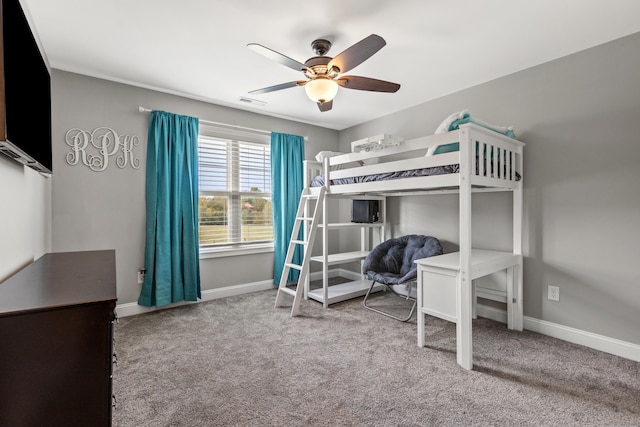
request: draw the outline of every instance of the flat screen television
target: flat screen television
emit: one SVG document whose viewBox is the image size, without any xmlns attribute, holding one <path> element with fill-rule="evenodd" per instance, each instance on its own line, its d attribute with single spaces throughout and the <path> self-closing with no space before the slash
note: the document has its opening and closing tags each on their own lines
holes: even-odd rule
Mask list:
<svg viewBox="0 0 640 427">
<path fill-rule="evenodd" d="M 51 124 L 51 86 L 50 73 L 46 58 L 40 48 L 24 9 L 19 0 L 0 0 L 0 50 L 0 152 L 40 172 L 52 173 Z"/>
</svg>

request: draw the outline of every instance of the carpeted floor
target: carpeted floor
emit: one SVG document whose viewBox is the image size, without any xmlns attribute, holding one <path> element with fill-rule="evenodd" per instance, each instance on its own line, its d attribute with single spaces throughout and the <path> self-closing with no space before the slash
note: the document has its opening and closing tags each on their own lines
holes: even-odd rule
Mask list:
<svg viewBox="0 0 640 427">
<path fill-rule="evenodd" d="M 113 388 L 118 402 L 113 417 L 114 426 L 501 426 L 640 426 L 640 363 L 533 333 L 508 331 L 503 324 L 484 319 L 474 320 L 474 371 L 465 371 L 455 363 L 455 324 L 433 318 L 426 319 L 426 348 L 416 347 L 416 322 L 402 323 L 363 309 L 360 298 L 333 305 L 327 310 L 314 301 L 302 301 L 302 316 L 291 318 L 289 309 L 274 309 L 275 289 L 123 318 L 115 328 L 118 365 L 114 370 Z M 385 303 L 392 294 L 377 295 L 373 303 Z"/>
</svg>

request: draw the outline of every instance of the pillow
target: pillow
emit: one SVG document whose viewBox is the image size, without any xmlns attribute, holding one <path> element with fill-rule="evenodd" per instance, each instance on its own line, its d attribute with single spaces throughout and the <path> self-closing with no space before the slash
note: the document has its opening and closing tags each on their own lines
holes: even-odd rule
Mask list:
<svg viewBox="0 0 640 427">
<path fill-rule="evenodd" d="M 459 143 L 457 142 L 455 143 L 447 144 L 434 147 L 434 151 L 433 152 L 434 155 L 452 152 L 459 151 Z"/>
<path fill-rule="evenodd" d="M 459 112 L 454 113 L 449 116 L 439 125 L 434 134 L 444 133 L 458 129 L 460 125 L 467 123 L 472 123 L 486 128 L 515 139 L 516 137 L 512 126 L 506 127 L 496 126 L 477 119 L 472 118 L 468 110 L 462 110 Z M 434 155 L 456 151 L 459 151 L 459 143 L 454 143 L 431 147 L 427 151 L 426 156 Z"/>
<path fill-rule="evenodd" d="M 345 154 L 340 152 L 326 151 L 320 151 L 315 157 L 316 161 L 323 163 L 324 163 L 325 158 L 329 158 L 335 156 Z"/>
<path fill-rule="evenodd" d="M 320 151 L 315 157 L 316 161 L 320 162 L 324 164 L 324 160 L 328 158 L 336 156 L 345 154 L 345 153 L 329 151 Z M 362 161 L 356 161 L 354 162 L 350 162 L 338 165 L 334 165 L 330 167 L 331 172 L 332 171 L 344 169 L 361 166 L 364 164 Z"/>
<path fill-rule="evenodd" d="M 453 128 L 451 127 L 454 122 L 465 119 L 470 117 L 469 110 L 463 110 L 462 111 L 454 113 L 447 117 L 438 127 L 434 133 L 435 134 L 445 133 L 451 131 L 449 130 L 457 129 L 457 127 Z"/>
</svg>

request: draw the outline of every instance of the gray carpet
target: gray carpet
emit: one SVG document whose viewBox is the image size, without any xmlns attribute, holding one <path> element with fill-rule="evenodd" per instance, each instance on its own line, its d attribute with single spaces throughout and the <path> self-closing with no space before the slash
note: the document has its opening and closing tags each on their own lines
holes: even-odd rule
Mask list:
<svg viewBox="0 0 640 427">
<path fill-rule="evenodd" d="M 290 309 L 274 309 L 275 289 L 123 318 L 115 327 L 116 347 L 119 364 L 114 370 L 113 388 L 119 404 L 113 413 L 114 426 L 503 426 L 640 426 L 640 363 L 592 350 L 531 332 L 509 332 L 503 324 L 484 319 L 474 320 L 474 371 L 465 371 L 455 363 L 455 324 L 429 317 L 426 323 L 427 348 L 416 347 L 416 322 L 402 323 L 363 309 L 360 298 L 324 308 L 314 301 L 302 301 L 302 316 L 289 318 Z M 388 292 L 371 301 L 375 304 L 386 304 L 393 296 Z"/>
</svg>

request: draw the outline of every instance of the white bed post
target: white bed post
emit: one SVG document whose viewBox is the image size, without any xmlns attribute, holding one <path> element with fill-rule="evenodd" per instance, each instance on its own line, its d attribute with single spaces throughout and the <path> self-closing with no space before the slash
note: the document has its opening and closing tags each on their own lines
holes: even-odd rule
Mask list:
<svg viewBox="0 0 640 427">
<path fill-rule="evenodd" d="M 329 242 L 329 235 L 328 237 L 329 230 L 328 223 L 329 225 L 328 214 L 328 197 L 324 197 L 322 203 L 322 224 L 323 228 L 322 233 L 323 260 L 322 265 L 323 299 L 323 307 L 328 309 L 328 264 Z M 330 173 L 329 158 L 325 158 L 323 164 L 325 180 L 325 188 L 327 194 L 329 192 L 330 184 Z"/>
<path fill-rule="evenodd" d="M 302 195 L 307 194 L 308 190 L 311 180 L 310 172 L 308 164 L 305 159 L 303 162 L 303 181 L 304 185 Z M 307 274 L 303 286 L 303 296 L 304 300 L 308 300 L 308 293 L 310 285 L 310 274 Z M 310 225 L 305 221 L 303 225 L 303 240 L 308 242 L 310 233 Z M 308 204 L 305 204 L 304 217 L 309 219 L 309 209 Z M 303 257 L 306 257 L 306 252 L 312 250 L 308 245 L 304 245 L 303 250 Z"/>
<path fill-rule="evenodd" d="M 471 262 L 472 229 L 471 224 L 471 174 L 476 172 L 472 154 L 473 146 L 469 128 L 463 128 L 459 133 L 460 162 L 459 207 L 459 231 L 460 273 L 458 277 L 456 300 L 457 317 L 456 328 L 457 363 L 464 368 L 469 370 L 473 368 L 472 348 L 472 295 Z"/>
<path fill-rule="evenodd" d="M 523 265 L 524 261 L 522 255 L 523 208 L 523 163 L 522 154 L 523 150 L 521 146 L 515 155 L 517 158 L 515 162 L 516 170 L 519 171 L 521 177 L 517 187 L 512 193 L 513 195 L 513 254 L 519 256 L 519 263 L 515 266 L 512 280 L 514 280 L 516 285 L 514 290 L 514 294 L 509 302 L 512 306 L 512 310 L 508 310 L 509 314 L 508 323 L 510 328 L 519 331 L 523 331 Z"/>
</svg>

